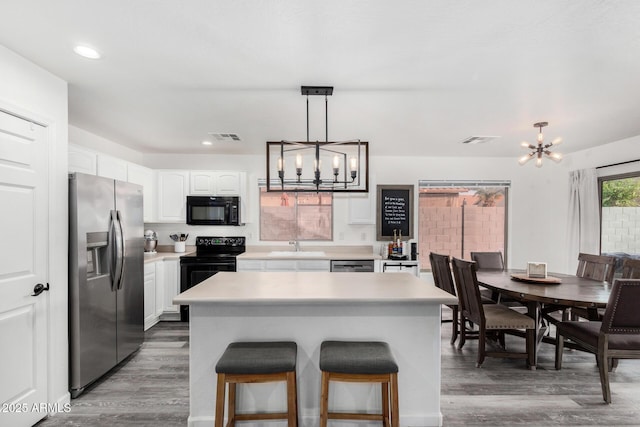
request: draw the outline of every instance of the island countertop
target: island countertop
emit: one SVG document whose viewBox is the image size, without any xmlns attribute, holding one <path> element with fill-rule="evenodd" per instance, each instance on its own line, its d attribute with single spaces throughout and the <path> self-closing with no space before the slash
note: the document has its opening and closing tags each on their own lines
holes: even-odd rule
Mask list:
<svg viewBox="0 0 640 427">
<path fill-rule="evenodd" d="M 223 302 L 229 304 L 295 304 L 371 302 L 398 303 L 416 302 L 434 304 L 457 304 L 457 298 L 408 273 L 393 274 L 377 273 L 286 272 L 220 272 L 175 297 L 172 303 L 186 305 L 197 303 L 210 303 Z"/>
</svg>

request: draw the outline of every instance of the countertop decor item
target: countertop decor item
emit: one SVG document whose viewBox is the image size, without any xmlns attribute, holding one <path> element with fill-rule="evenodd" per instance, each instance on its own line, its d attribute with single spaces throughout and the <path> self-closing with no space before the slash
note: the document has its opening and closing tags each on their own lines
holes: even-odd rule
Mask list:
<svg viewBox="0 0 640 427">
<path fill-rule="evenodd" d="M 301 93 L 307 97 L 306 104 L 306 113 L 307 137 L 305 142 L 282 141 L 278 142 L 267 142 L 267 174 L 266 187 L 267 191 L 304 191 L 327 192 L 368 192 L 368 142 L 357 140 L 330 142 L 328 138 L 328 98 L 333 92 L 333 86 L 301 86 Z M 325 95 L 325 141 L 310 142 L 309 137 L 309 95 Z"/>
<path fill-rule="evenodd" d="M 519 160 L 519 164 L 523 165 L 535 157 L 536 159 L 536 167 L 542 167 L 542 161 L 543 155 L 556 162 L 560 162 L 562 159 L 562 154 L 549 151 L 550 147 L 558 145 L 562 143 L 562 138 L 559 137 L 547 144 L 543 145 L 544 137 L 542 132 L 542 128 L 548 125 L 548 122 L 538 122 L 532 126 L 539 128 L 539 133 L 537 137 L 537 145 L 534 145 L 527 142 L 522 142 L 520 146 L 532 150 L 529 154 L 522 156 Z"/>
</svg>

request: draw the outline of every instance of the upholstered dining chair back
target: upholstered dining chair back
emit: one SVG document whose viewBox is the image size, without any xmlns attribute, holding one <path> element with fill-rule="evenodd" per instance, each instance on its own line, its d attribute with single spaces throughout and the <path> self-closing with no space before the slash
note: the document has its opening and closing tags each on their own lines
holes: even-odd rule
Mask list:
<svg viewBox="0 0 640 427">
<path fill-rule="evenodd" d="M 464 317 L 483 328 L 485 321 L 482 301 L 476 274 L 476 262 L 463 260 L 454 257 L 452 259 L 453 271 L 461 305 L 460 309 Z"/>
<path fill-rule="evenodd" d="M 452 275 L 450 264 L 450 259 L 449 255 L 442 255 L 431 252 L 429 256 L 430 261 L 435 284 L 437 287 L 453 295 L 457 295 Z"/>
<path fill-rule="evenodd" d="M 640 279 L 640 259 L 625 258 L 622 265 L 622 279 Z"/>
<path fill-rule="evenodd" d="M 612 284 L 615 271 L 615 264 L 616 258 L 613 256 L 608 256 L 580 253 L 578 259 L 578 266 L 576 276 L 599 281 L 605 281 Z"/>
<path fill-rule="evenodd" d="M 501 252 L 470 252 L 471 259 L 477 263 L 477 270 L 504 270 L 504 263 L 503 256 Z"/>
<path fill-rule="evenodd" d="M 638 310 L 638 301 L 640 301 L 640 280 L 636 279 L 619 279 L 614 282 L 604 315 L 600 332 L 602 334 L 614 335 L 635 334 L 640 336 L 640 310 Z M 634 349 L 639 352 L 638 357 L 640 359 L 640 347 Z"/>
</svg>

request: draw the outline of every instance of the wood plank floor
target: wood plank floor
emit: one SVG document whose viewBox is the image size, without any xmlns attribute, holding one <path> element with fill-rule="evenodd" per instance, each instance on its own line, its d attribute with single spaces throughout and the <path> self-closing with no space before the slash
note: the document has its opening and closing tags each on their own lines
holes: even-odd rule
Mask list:
<svg viewBox="0 0 640 427">
<path fill-rule="evenodd" d="M 542 344 L 537 371 L 525 370 L 524 360 L 512 360 L 488 358 L 481 369 L 475 368 L 477 343 L 469 340 L 461 352 L 449 344 L 450 324 L 443 324 L 442 343 L 442 389 L 441 408 L 446 426 L 640 426 L 640 360 L 621 360 L 616 372 L 611 375 L 613 405 L 606 405 L 602 399 L 598 373 L 593 355 L 573 351 L 566 351 L 562 371 L 555 371 L 553 346 Z M 77 399 L 73 400 L 70 413 L 56 415 L 39 423 L 37 427 L 72 426 L 186 426 L 188 414 L 188 323 L 162 322 L 147 331 L 143 348 L 126 364 L 95 385 Z M 523 340 L 516 337 L 507 337 L 507 346 L 524 348 Z"/>
</svg>

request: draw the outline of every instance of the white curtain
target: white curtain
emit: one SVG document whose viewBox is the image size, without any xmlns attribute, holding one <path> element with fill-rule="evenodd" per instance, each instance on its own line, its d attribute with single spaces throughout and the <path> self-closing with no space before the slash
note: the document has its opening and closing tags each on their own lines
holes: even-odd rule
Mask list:
<svg viewBox="0 0 640 427">
<path fill-rule="evenodd" d="M 598 192 L 598 182 L 596 169 L 585 169 L 570 172 L 569 218 L 568 222 L 569 264 L 571 270 L 577 266 L 577 260 L 579 252 L 594 254 L 598 254 L 600 245 L 600 210 Z"/>
</svg>

